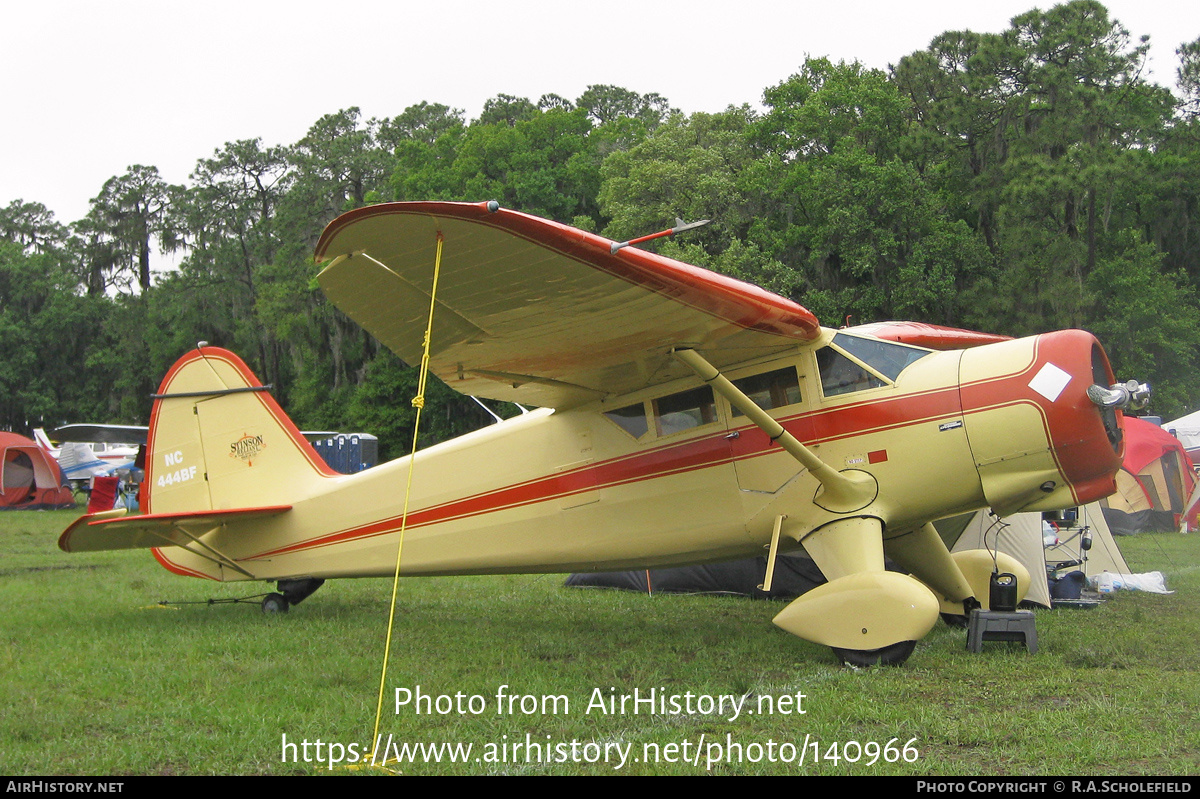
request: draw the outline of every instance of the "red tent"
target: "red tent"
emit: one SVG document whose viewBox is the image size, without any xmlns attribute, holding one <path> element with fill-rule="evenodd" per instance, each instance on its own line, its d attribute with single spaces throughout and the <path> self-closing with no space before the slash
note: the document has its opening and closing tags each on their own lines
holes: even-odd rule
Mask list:
<svg viewBox="0 0 1200 799">
<path fill-rule="evenodd" d="M 70 489 L 64 486 L 65 480 L 56 462 L 31 440 L 10 432 L 0 432 L 0 510 L 71 508 L 76 504 Z"/>
<path fill-rule="evenodd" d="M 1144 530 L 1179 530 L 1184 508 L 1197 483 L 1193 464 L 1181 442 L 1159 426 L 1135 417 L 1126 416 L 1124 420 L 1125 440 L 1125 453 L 1122 467 L 1117 476 L 1117 493 L 1101 501 L 1105 518 L 1114 534 L 1129 534 Z M 1188 523 L 1193 526 L 1197 520 L 1190 518 Z"/>
</svg>

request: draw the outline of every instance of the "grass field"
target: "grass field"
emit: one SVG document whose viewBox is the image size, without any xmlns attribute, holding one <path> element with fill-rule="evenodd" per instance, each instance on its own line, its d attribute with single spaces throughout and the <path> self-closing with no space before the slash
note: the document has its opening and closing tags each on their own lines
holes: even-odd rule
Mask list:
<svg viewBox="0 0 1200 799">
<path fill-rule="evenodd" d="M 1200 535 L 1158 534 L 1118 540 L 1134 572 L 1163 570 L 1172 596 L 1121 592 L 1094 610 L 1037 611 L 1040 652 L 1031 656 L 1018 645 L 989 643 L 979 655 L 965 651 L 965 631 L 936 626 L 902 669 L 842 669 L 828 650 L 794 638 L 769 624 L 782 605 L 741 599 L 566 589 L 560 576 L 429 578 L 401 581 L 381 733 L 396 742 L 472 745 L 465 762 L 420 762 L 393 766 L 406 774 L 698 774 L 1144 775 L 1200 773 Z M 327 774 L 328 743 L 364 747 L 373 729 L 391 584 L 386 580 L 332 581 L 288 615 L 264 616 L 255 604 L 205 604 L 205 600 L 271 591 L 267 584 L 219 584 L 174 577 L 143 551 L 68 555 L 56 549 L 57 534 L 75 516 L 72 512 L 0 513 L 0 685 L 0 773 L 15 775 Z M 635 692 L 679 697 L 683 712 L 604 712 L 592 699 Z M 419 690 L 463 709 L 395 707 L 395 690 Z M 706 713 L 697 696 L 748 696 L 737 719 L 727 705 Z M 496 695 L 502 687 L 535 712 L 524 713 L 518 700 L 498 714 Z M 794 702 L 756 712 L 761 697 Z M 195 603 L 159 608 L 160 599 Z M 332 774 L 375 773 L 337 768 Z"/>
</svg>

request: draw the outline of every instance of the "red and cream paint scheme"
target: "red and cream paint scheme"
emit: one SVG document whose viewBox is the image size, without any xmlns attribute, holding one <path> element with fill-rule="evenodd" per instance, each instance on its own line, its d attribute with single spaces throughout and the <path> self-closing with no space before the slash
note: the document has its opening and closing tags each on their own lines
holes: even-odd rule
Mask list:
<svg viewBox="0 0 1200 799">
<path fill-rule="evenodd" d="M 331 301 L 411 364 L 420 362 L 429 307 L 434 307 L 430 370 L 462 393 L 535 405 L 538 409 L 356 475 L 331 472 L 244 363 L 233 353 L 206 345 L 184 355 L 163 379 L 152 412 L 142 517 L 83 516 L 59 540 L 64 551 L 151 547 L 161 564 L 175 573 L 218 580 L 272 580 L 305 596 L 323 579 L 393 574 L 403 520 L 402 575 L 589 571 L 714 561 L 805 548 L 830 581 L 781 611 L 775 623 L 856 661 L 902 662 L 944 611 L 962 613 L 978 601 L 992 558 L 952 558 L 930 522 L 988 505 L 1001 513 L 1079 505 L 1113 493 L 1122 450 L 1120 410 L 1089 400 L 1088 388 L 1115 383 L 1106 356 L 1092 334 L 1072 329 L 1017 340 L 914 323 L 884 323 L 843 330 L 823 329 L 806 309 L 760 288 L 548 221 L 483 204 L 400 203 L 361 208 L 333 221 L 318 244 L 317 259 L 327 263 L 318 280 Z M 406 521 L 401 512 L 411 469 L 411 499 Z M 885 555 L 910 574 L 884 570 Z M 435 293 L 433 274 L 440 246 L 441 273 Z"/>
</svg>

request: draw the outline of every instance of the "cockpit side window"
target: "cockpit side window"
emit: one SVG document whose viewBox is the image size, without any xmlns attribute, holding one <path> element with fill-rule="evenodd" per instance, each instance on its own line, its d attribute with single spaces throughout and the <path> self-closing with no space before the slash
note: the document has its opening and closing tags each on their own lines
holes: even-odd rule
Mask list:
<svg viewBox="0 0 1200 799">
<path fill-rule="evenodd" d="M 824 347 L 816 353 L 823 394 L 828 397 L 884 386 L 886 383 L 861 365 L 853 361 L 832 347 Z"/>
<path fill-rule="evenodd" d="M 604 411 L 604 416 L 617 425 L 634 438 L 639 439 L 648 432 L 649 427 L 644 405 L 640 403 L 612 410 Z"/>
<path fill-rule="evenodd" d="M 734 380 L 733 384 L 765 411 L 801 402 L 801 392 L 795 367 L 786 368 Z M 732 410 L 734 416 L 743 415 L 735 406 Z"/>
<path fill-rule="evenodd" d="M 652 401 L 653 411 L 657 434 L 661 436 L 676 433 L 716 421 L 716 410 L 712 392 L 706 385 L 699 388 L 659 398 Z"/>
</svg>

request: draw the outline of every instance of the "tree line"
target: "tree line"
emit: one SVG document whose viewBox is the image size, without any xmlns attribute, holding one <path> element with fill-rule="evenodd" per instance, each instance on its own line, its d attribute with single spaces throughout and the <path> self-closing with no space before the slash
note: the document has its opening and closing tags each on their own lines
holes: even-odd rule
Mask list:
<svg viewBox="0 0 1200 799">
<path fill-rule="evenodd" d="M 187 185 L 170 185 L 153 166 L 136 165 L 106 181 L 83 219 L 64 226 L 39 202 L 13 201 L 0 212 L 0 425 L 18 431 L 73 421 L 145 423 L 156 383 L 175 359 L 201 339 L 242 354 L 301 427 L 366 431 L 379 435 L 386 455 L 400 455 L 410 442 L 415 372 L 328 304 L 316 286 L 312 250 L 324 226 L 339 214 L 367 204 L 398 200 L 487 200 L 623 240 L 667 227 L 677 217 L 715 220 L 687 237 L 654 245 L 658 252 L 762 285 L 813 310 L 827 326 L 906 318 L 1019 336 L 1071 326 L 1098 334 L 1120 377 L 1150 381 L 1156 390 L 1152 410 L 1169 418 L 1200 406 L 1200 304 L 1200 40 L 1179 46 L 1176 86 L 1159 86 L 1143 77 L 1149 43 L 1128 33 L 1098 1 L 1076 1 L 1016 16 L 1001 34 L 948 31 L 884 71 L 810 56 L 792 76 L 764 90 L 761 111 L 743 103 L 717 113 L 681 114 L 662 96 L 595 84 L 573 101 L 550 93 L 534 100 L 501 94 L 487 101 L 477 119 L 439 103 L 421 102 L 388 119 L 364 118 L 357 107 L 324 116 L 295 144 L 269 147 L 259 139 L 230 142 L 196 163 Z M 423 440 L 429 444 L 486 423 L 490 417 L 474 403 L 438 383 L 428 392 Z M 155 251 L 177 259 L 176 270 L 152 273 Z"/>
</svg>

